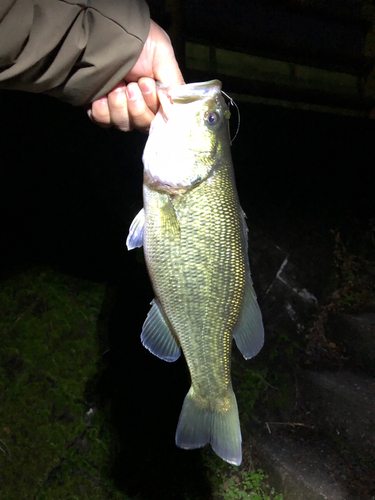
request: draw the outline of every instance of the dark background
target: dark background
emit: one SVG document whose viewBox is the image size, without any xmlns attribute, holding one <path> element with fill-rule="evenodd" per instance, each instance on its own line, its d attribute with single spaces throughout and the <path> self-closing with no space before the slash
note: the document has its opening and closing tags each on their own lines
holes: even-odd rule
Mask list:
<svg viewBox="0 0 375 500">
<path fill-rule="evenodd" d="M 2 91 L 0 98 L 3 119 L 1 124 L 2 152 L 0 171 L 0 185 L 1 271 L 6 274 L 14 265 L 30 262 L 49 262 L 83 276 L 114 281 L 124 280 L 135 260 L 142 258 L 138 252 L 128 253 L 125 246 L 129 225 L 142 205 L 142 151 L 147 137 L 137 132 L 123 133 L 116 130 L 102 130 L 89 121 L 84 111 L 44 96 Z M 281 241 L 291 236 L 296 225 L 307 233 L 309 224 L 326 232 L 358 220 L 359 227 L 365 226 L 374 214 L 374 124 L 372 120 L 305 111 L 291 110 L 280 107 L 239 103 L 241 115 L 241 128 L 232 150 L 240 200 L 250 222 L 260 226 L 274 239 Z"/>
</svg>

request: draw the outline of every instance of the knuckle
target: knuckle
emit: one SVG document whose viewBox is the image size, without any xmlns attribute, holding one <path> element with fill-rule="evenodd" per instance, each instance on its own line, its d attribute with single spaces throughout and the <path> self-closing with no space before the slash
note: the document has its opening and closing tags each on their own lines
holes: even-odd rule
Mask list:
<svg viewBox="0 0 375 500">
<path fill-rule="evenodd" d="M 130 131 L 133 129 L 131 122 L 128 120 L 112 120 L 112 125 L 116 128 L 120 130 L 125 132 Z"/>
<path fill-rule="evenodd" d="M 108 96 L 108 104 L 110 109 L 114 109 L 119 110 L 125 109 L 127 106 L 127 101 L 125 93 L 123 90 L 112 91 Z"/>
<path fill-rule="evenodd" d="M 95 105 L 96 103 L 94 102 L 92 107 L 91 116 L 92 120 L 98 123 L 108 123 L 110 122 L 109 111 L 108 107 L 101 104 L 101 105 L 97 106 Z"/>
</svg>

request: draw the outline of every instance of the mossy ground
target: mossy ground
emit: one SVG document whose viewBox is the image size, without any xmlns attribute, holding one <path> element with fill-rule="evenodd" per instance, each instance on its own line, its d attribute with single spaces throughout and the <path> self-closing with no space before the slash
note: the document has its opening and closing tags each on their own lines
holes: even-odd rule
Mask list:
<svg viewBox="0 0 375 500">
<path fill-rule="evenodd" d="M 99 395 L 98 384 L 103 372 L 101 337 L 99 317 L 103 316 L 104 285 L 61 273 L 46 267 L 35 267 L 2 281 L 0 287 L 0 496 L 1 500 L 124 499 L 168 498 L 193 500 L 210 498 L 218 500 L 240 498 L 264 500 L 281 498 L 268 486 L 264 472 L 256 470 L 252 462 L 250 450 L 244 449 L 244 459 L 241 469 L 222 462 L 209 448 L 193 453 L 175 449 L 182 462 L 175 469 L 168 456 L 174 447 L 172 440 L 166 451 L 159 448 L 158 454 L 163 465 L 151 463 L 153 455 L 145 446 L 138 452 L 144 454 L 144 464 L 138 461 L 135 465 L 143 479 L 137 482 L 139 491 L 130 497 L 125 484 L 130 473 L 128 458 L 122 463 L 122 481 L 114 469 L 119 467 L 118 458 L 124 455 L 115 423 L 114 408 Z M 251 409 L 265 385 L 262 375 L 250 370 L 247 376 L 238 378 L 240 404 L 243 408 L 243 418 Z M 256 391 L 250 396 L 249 386 L 255 383 Z M 119 427 L 125 428 L 132 423 L 123 421 Z M 168 479 L 177 473 L 177 481 Z M 190 488 L 183 485 L 186 481 L 191 483 Z M 143 469 L 147 462 L 149 469 Z"/>
<path fill-rule="evenodd" d="M 107 430 L 103 428 L 100 416 L 85 399 L 85 386 L 97 369 L 98 352 L 96 330 L 98 317 L 104 293 L 104 286 L 45 269 L 36 268 L 22 273 L 2 283 L 0 290 L 0 327 L 1 335 L 0 358 L 0 468 L 1 482 L 0 497 L 9 500 L 29 499 L 108 498 L 110 483 L 105 474 L 105 466 L 108 452 L 106 436 Z"/>
</svg>

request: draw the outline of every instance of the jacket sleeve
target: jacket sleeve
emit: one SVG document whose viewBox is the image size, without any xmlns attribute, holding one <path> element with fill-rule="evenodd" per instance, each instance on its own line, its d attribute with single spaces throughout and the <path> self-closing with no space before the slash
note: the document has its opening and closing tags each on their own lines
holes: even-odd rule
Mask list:
<svg viewBox="0 0 375 500">
<path fill-rule="evenodd" d="M 0 0 L 0 88 L 26 91 L 38 93 L 42 92 L 76 105 L 86 104 L 106 94 L 127 74 L 137 61 L 149 32 L 150 23 L 148 5 L 142 0 Z"/>
</svg>

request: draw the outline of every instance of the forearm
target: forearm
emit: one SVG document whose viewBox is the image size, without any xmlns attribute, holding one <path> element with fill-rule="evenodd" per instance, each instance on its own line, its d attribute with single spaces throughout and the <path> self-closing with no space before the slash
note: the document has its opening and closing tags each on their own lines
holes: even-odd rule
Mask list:
<svg viewBox="0 0 375 500">
<path fill-rule="evenodd" d="M 109 92 L 130 70 L 138 59 L 149 32 L 149 10 L 144 0 L 83 0 L 79 1 L 47 0 L 12 0 L 7 7 L 4 1 L 0 1 L 0 88 L 4 88 L 46 93 L 76 105 L 86 104 Z"/>
</svg>

